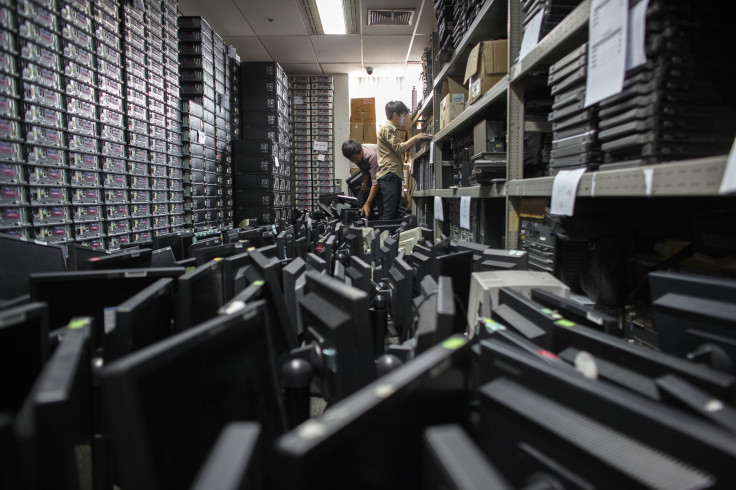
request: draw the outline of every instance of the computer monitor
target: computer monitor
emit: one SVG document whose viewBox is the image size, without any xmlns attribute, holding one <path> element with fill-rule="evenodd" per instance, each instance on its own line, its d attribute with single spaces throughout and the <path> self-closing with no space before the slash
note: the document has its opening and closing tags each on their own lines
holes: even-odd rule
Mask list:
<svg viewBox="0 0 736 490">
<path fill-rule="evenodd" d="M 283 293 L 282 276 L 282 265 L 280 260 L 274 257 L 267 257 L 258 250 L 250 251 L 252 263 L 253 278 L 265 281 L 266 290 L 272 327 L 273 343 L 276 355 L 281 356 L 286 355 L 289 351 L 297 346 L 296 337 L 296 326 L 291 324 L 287 311 Z"/>
<path fill-rule="evenodd" d="M 282 469 L 274 475 L 274 488 L 307 489 L 319 488 L 325 484 L 325 475 L 329 475 L 329 485 L 339 488 L 421 488 L 422 460 L 422 436 L 424 429 L 432 425 L 452 423 L 464 424 L 468 419 L 470 395 L 469 380 L 470 343 L 461 336 L 453 336 L 407 363 L 390 372 L 339 402 L 327 408 L 323 414 L 306 421 L 279 439 L 276 444 L 277 457 L 274 467 Z"/>
<path fill-rule="evenodd" d="M 243 311 L 230 315 L 222 315 L 106 365 L 102 374 L 103 396 L 110 423 L 116 467 L 117 483 L 121 488 L 143 488 L 176 489 L 189 488 L 222 429 L 229 423 L 236 421 L 256 421 L 261 424 L 264 443 L 271 444 L 285 429 L 286 423 L 278 386 L 276 365 L 268 349 L 268 326 L 265 304 L 258 301 Z"/>
<path fill-rule="evenodd" d="M 103 256 L 90 258 L 84 263 L 77 264 L 80 269 L 87 270 L 115 270 L 126 269 L 151 268 L 151 261 L 152 249 L 130 249 L 128 250 L 122 250 Z"/>
<path fill-rule="evenodd" d="M 270 258 L 278 258 L 278 248 L 276 244 L 268 244 L 270 245 L 265 245 L 255 249 L 264 256 Z"/>
<path fill-rule="evenodd" d="M 261 432 L 260 424 L 256 422 L 231 422 L 223 428 L 189 490 L 241 490 L 259 488 L 263 486 L 262 470 L 260 466 L 259 443 Z"/>
<path fill-rule="evenodd" d="M 222 267 L 220 261 L 211 261 L 179 277 L 177 282 L 178 298 L 178 313 L 175 323 L 175 331 L 181 332 L 201 323 L 217 315 L 219 308 L 225 303 L 223 289 Z"/>
<path fill-rule="evenodd" d="M 527 251 L 498 249 L 487 248 L 483 253 L 476 263 L 476 268 L 478 272 L 501 270 L 528 270 L 528 258 Z"/>
<path fill-rule="evenodd" d="M 330 273 L 333 271 L 335 258 L 336 244 L 336 238 L 334 234 L 329 234 L 321 243 L 322 247 L 322 251 L 321 256 L 325 261 L 327 265 L 327 269 Z"/>
<path fill-rule="evenodd" d="M 446 276 L 452 279 L 453 291 L 460 306 L 460 311 L 467 310 L 469 302 L 470 278 L 473 268 L 473 253 L 470 251 L 461 251 L 443 255 L 438 255 L 435 264 L 435 269 L 432 276 L 437 280 L 441 276 Z M 466 330 L 466 324 L 461 315 L 457 315 L 455 321 L 455 332 L 461 332 Z"/>
<path fill-rule="evenodd" d="M 284 260 L 296 257 L 296 253 L 293 228 L 292 228 L 279 232 L 276 238 L 276 242 L 279 259 Z"/>
<path fill-rule="evenodd" d="M 87 482 L 93 482 L 93 466 L 96 455 L 93 451 L 93 390 L 90 336 L 92 328 L 91 319 L 74 319 L 64 334 L 61 342 L 42 370 L 16 417 L 15 429 L 18 445 L 19 472 L 23 488 L 44 488 L 77 489 Z"/>
<path fill-rule="evenodd" d="M 0 311 L 0 386 L 2 386 L 2 395 L 0 399 L 0 412 L 7 411 L 16 412 L 27 395 L 35 380 L 49 356 L 49 315 L 48 306 L 43 303 L 36 302 Z"/>
<path fill-rule="evenodd" d="M 265 286 L 265 282 L 261 280 L 257 280 L 247 286 L 226 303 L 218 310 L 218 314 L 223 315 L 229 315 L 240 311 L 250 306 L 251 303 L 255 301 L 264 299 Z"/>
<path fill-rule="evenodd" d="M 37 242 L 0 233 L 0 257 L 2 257 L 2 281 L 0 281 L 0 300 L 10 300 L 17 297 L 29 294 L 29 277 L 30 273 L 51 272 L 59 272 L 66 271 L 66 265 L 64 249 L 63 245 L 48 244 L 41 242 Z"/>
<path fill-rule="evenodd" d="M 458 241 L 456 246 L 458 251 L 471 251 L 473 254 L 474 265 L 477 267 L 478 263 L 484 252 L 490 246 L 483 244 L 462 240 Z M 473 271 L 477 271 L 475 267 Z"/>
<path fill-rule="evenodd" d="M 733 332 L 736 327 L 736 280 L 684 273 L 666 272 L 649 273 L 649 280 L 654 316 L 654 325 L 657 332 L 659 347 L 662 351 L 688 358 L 696 362 L 702 362 L 721 370 L 736 374 L 736 337 Z"/>
<path fill-rule="evenodd" d="M 330 376 L 323 393 L 329 403 L 333 403 L 353 393 L 375 379 L 372 332 L 368 319 L 369 298 L 367 294 L 331 277 L 313 272 L 306 272 L 305 296 L 299 302 L 303 328 L 306 335 L 317 344 L 328 372 L 334 370 L 335 374 Z"/>
<path fill-rule="evenodd" d="M 203 248 L 199 248 L 195 250 L 196 264 L 199 266 L 203 265 L 212 260 L 228 257 L 240 254 L 246 251 L 246 248 L 240 243 L 231 243 L 227 244 L 215 245 Z"/>
<path fill-rule="evenodd" d="M 442 275 L 436 283 L 431 276 L 426 276 L 421 283 L 421 294 L 416 299 L 417 303 L 416 308 L 417 313 L 415 325 L 412 329 L 415 333 L 416 340 L 415 355 L 421 354 L 452 335 L 454 331 L 454 320 L 456 312 L 451 278 Z"/>
<path fill-rule="evenodd" d="M 303 296 L 303 290 L 305 282 L 304 275 L 307 269 L 307 265 L 305 261 L 298 257 L 282 268 L 282 273 L 284 302 L 286 306 L 291 325 L 295 326 L 297 335 L 301 334 L 303 330 L 301 322 L 301 317 L 299 313 L 298 302 Z"/>
<path fill-rule="evenodd" d="M 371 280 L 372 270 L 371 265 L 360 258 L 351 256 L 349 259 L 349 264 L 345 271 L 345 279 L 346 283 L 368 294 L 371 294 Z"/>
<path fill-rule="evenodd" d="M 104 257 L 108 255 L 103 251 L 76 243 L 66 243 L 67 255 L 67 270 L 71 271 L 82 270 L 90 270 L 86 263 L 89 259 L 97 257 Z"/>
<path fill-rule="evenodd" d="M 531 289 L 531 299 L 547 308 L 555 311 L 566 319 L 587 327 L 599 330 L 612 335 L 618 335 L 619 331 L 619 326 L 618 318 L 599 311 L 575 301 L 571 298 L 567 298 L 559 296 L 551 292 L 540 289 Z"/>
<path fill-rule="evenodd" d="M 176 258 L 171 248 L 167 246 L 163 248 L 157 249 L 152 251 L 151 256 L 151 267 L 155 268 L 166 267 L 174 267 L 177 265 Z"/>
<path fill-rule="evenodd" d="M 408 339 L 411 334 L 410 330 L 412 314 L 412 303 L 415 271 L 409 264 L 399 257 L 396 257 L 388 274 L 389 284 L 391 292 L 391 297 L 389 310 L 393 323 L 395 329 L 400 338 L 404 340 Z"/>
<path fill-rule="evenodd" d="M 321 273 L 327 273 L 327 262 L 316 254 L 311 252 L 307 254 L 306 263 L 309 269 L 310 270 L 314 270 Z"/>
<path fill-rule="evenodd" d="M 429 427 L 425 429 L 423 437 L 423 471 L 421 488 L 431 490 L 468 490 L 481 489 L 510 490 L 514 489 L 504 477 L 500 470 L 488 460 L 465 430 L 457 424 L 449 424 Z"/>
<path fill-rule="evenodd" d="M 731 470 L 736 452 L 736 438 L 714 425 L 667 406 L 610 385 L 587 379 L 577 373 L 554 368 L 539 355 L 532 354 L 502 342 L 484 339 L 480 344 L 480 416 L 476 439 L 488 457 L 498 465 L 513 486 L 524 486 L 533 473 L 546 473 L 562 487 L 671 488 L 676 485 L 684 488 L 733 487 L 736 477 Z"/>
<path fill-rule="evenodd" d="M 197 250 L 222 244 L 222 240 L 220 236 L 217 236 L 198 240 L 190 245 L 187 249 L 187 257 L 191 258 L 195 258 Z"/>
<path fill-rule="evenodd" d="M 67 325 L 72 318 L 79 316 L 90 316 L 95 320 L 92 335 L 94 349 L 104 348 L 104 309 L 118 305 L 161 278 L 167 277 L 176 278 L 184 273 L 184 268 L 176 268 L 116 270 L 112 271 L 87 271 L 56 273 L 32 273 L 30 279 L 31 300 L 47 302 L 49 309 L 49 326 L 51 330 Z"/>
<path fill-rule="evenodd" d="M 547 350 L 552 348 L 553 323 L 563 317 L 536 303 L 522 293 L 511 288 L 501 287 L 498 292 L 498 304 L 491 310 L 491 319 L 504 325 Z M 477 333 L 483 338 L 493 334 L 493 331 L 487 332 L 483 327 L 476 325 Z"/>
<path fill-rule="evenodd" d="M 294 242 L 295 252 L 295 256 L 300 258 L 305 259 L 308 252 L 308 240 L 306 236 L 301 236 L 296 238 Z"/>
<path fill-rule="evenodd" d="M 108 362 L 152 344 L 169 336 L 173 333 L 173 321 L 175 314 L 174 280 L 170 278 L 162 278 L 111 309 L 106 309 L 105 314 L 106 347 L 104 359 Z"/>
<path fill-rule="evenodd" d="M 351 257 L 356 257 L 360 259 L 364 259 L 364 248 L 362 228 L 352 227 L 351 225 L 344 237 L 343 243 L 340 248 L 347 250 Z"/>
<path fill-rule="evenodd" d="M 420 242 L 423 238 L 423 234 L 421 228 L 413 228 L 406 231 L 402 231 L 399 233 L 398 242 L 399 242 L 398 249 L 400 251 L 404 250 L 406 254 L 411 254 L 415 245 Z"/>
<path fill-rule="evenodd" d="M 479 317 L 491 318 L 491 309 L 498 305 L 498 290 L 502 287 L 512 288 L 529 297 L 531 289 L 536 288 L 544 289 L 565 297 L 569 296 L 569 287 L 547 272 L 527 271 L 489 271 L 471 273 L 470 288 L 467 315 L 468 335 L 473 337 Z"/>
<path fill-rule="evenodd" d="M 222 236 L 224 244 L 234 243 L 238 242 L 239 233 L 241 232 L 239 228 L 234 229 L 228 230 L 223 231 Z"/>
<path fill-rule="evenodd" d="M 185 231 L 183 232 L 177 232 L 153 236 L 152 239 L 152 245 L 154 249 L 158 249 L 166 247 L 171 247 L 173 253 L 177 261 L 182 260 L 187 257 L 186 251 L 192 242 L 193 234 L 191 231 Z"/>
<path fill-rule="evenodd" d="M 248 252 L 243 251 L 243 252 L 223 258 L 221 262 L 223 282 L 223 296 L 225 301 L 229 301 L 235 294 L 241 290 L 235 288 L 235 277 L 239 269 L 251 263 L 251 262 Z"/>
</svg>

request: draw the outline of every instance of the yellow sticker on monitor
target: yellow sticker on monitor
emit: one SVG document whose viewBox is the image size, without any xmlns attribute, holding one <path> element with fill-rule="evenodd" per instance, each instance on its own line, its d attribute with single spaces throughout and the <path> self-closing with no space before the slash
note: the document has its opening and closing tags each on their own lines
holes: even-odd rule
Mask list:
<svg viewBox="0 0 736 490">
<path fill-rule="evenodd" d="M 555 325 L 559 325 L 560 326 L 569 328 L 574 326 L 576 325 L 575 322 L 569 321 L 571 320 L 562 319 L 556 322 L 555 321 Z"/>
<path fill-rule="evenodd" d="M 442 345 L 445 348 L 449 350 L 456 350 L 461 347 L 467 343 L 466 339 L 462 337 L 451 337 L 443 342 Z"/>
</svg>

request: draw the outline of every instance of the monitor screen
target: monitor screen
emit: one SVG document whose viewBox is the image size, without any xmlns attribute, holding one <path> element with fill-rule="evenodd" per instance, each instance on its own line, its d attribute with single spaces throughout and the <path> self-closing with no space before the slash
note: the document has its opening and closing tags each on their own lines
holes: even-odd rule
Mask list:
<svg viewBox="0 0 736 490">
<path fill-rule="evenodd" d="M 178 282 L 178 315 L 175 322 L 175 331 L 181 332 L 216 316 L 219 309 L 225 302 L 223 290 L 222 267 L 220 261 L 211 261 L 179 277 Z"/>
<path fill-rule="evenodd" d="M 173 253 L 177 261 L 186 258 L 185 250 L 192 242 L 192 232 L 177 232 L 167 234 L 154 236 L 152 239 L 152 245 L 154 249 L 158 249 L 166 247 L 171 247 Z"/>
<path fill-rule="evenodd" d="M 49 314 L 47 305 L 43 303 L 33 303 L 0 311 L 0 386 L 2 386 L 2 396 L 0 396 L 0 411 L 17 411 L 41 370 L 49 355 Z"/>
<path fill-rule="evenodd" d="M 0 257 L 2 257 L 2 281 L 0 281 L 0 300 L 9 300 L 21 296 L 29 294 L 29 277 L 31 273 L 50 272 L 61 272 L 66 270 L 66 265 L 64 249 L 62 245 L 47 244 L 28 240 L 0 233 Z"/>
<path fill-rule="evenodd" d="M 187 257 L 192 258 L 196 258 L 196 251 L 205 248 L 217 245 L 221 245 L 222 241 L 221 237 L 217 236 L 216 237 L 212 237 L 198 240 L 190 245 L 187 249 Z"/>
<path fill-rule="evenodd" d="M 238 292 L 235 288 L 235 277 L 239 269 L 251 263 L 251 262 L 248 252 L 243 251 L 240 253 L 223 258 L 221 262 L 223 282 L 223 290 L 224 300 L 228 301 Z"/>
<path fill-rule="evenodd" d="M 106 366 L 102 375 L 103 394 L 110 422 L 114 453 L 117 460 L 117 484 L 123 488 L 143 488 L 176 489 L 189 488 L 221 431 L 228 423 L 236 421 L 258 421 L 261 425 L 265 444 L 269 444 L 285 430 L 285 416 L 279 392 L 275 362 L 269 353 L 267 336 L 268 326 L 264 302 L 257 302 L 249 308 L 236 314 L 219 316 L 197 326 L 120 359 Z"/>
<path fill-rule="evenodd" d="M 618 318 L 577 302 L 570 298 L 559 296 L 551 292 L 540 289 L 531 289 L 531 298 L 539 304 L 555 311 L 567 319 L 584 326 L 595 329 L 614 335 L 618 335 L 620 331 Z"/>
<path fill-rule="evenodd" d="M 456 312 L 451 277 L 441 276 L 438 283 L 429 275 L 423 279 L 421 286 L 422 294 L 418 297 L 415 332 L 416 340 L 415 355 L 419 355 L 453 334 L 454 322 Z"/>
<path fill-rule="evenodd" d="M 461 251 L 443 255 L 438 255 L 435 262 L 436 266 L 433 276 L 436 280 L 441 276 L 446 276 L 452 278 L 453 292 L 462 309 L 467 310 L 469 301 L 470 279 L 473 269 L 473 252 L 469 251 Z M 466 323 L 461 315 L 457 315 L 455 323 L 455 332 L 461 332 L 466 330 Z"/>
<path fill-rule="evenodd" d="M 157 249 L 152 251 L 151 258 L 151 267 L 157 268 L 164 267 L 176 267 L 177 265 L 175 256 L 171 248 L 167 246 L 163 248 Z"/>
<path fill-rule="evenodd" d="M 229 244 L 215 245 L 196 249 L 195 252 L 196 262 L 197 266 L 201 266 L 214 259 L 220 259 L 240 254 L 246 251 L 246 248 L 240 243 L 231 243 Z"/>
<path fill-rule="evenodd" d="M 67 249 L 67 268 L 69 271 L 84 270 L 88 270 L 92 267 L 86 263 L 89 259 L 97 257 L 104 257 L 108 255 L 103 251 L 75 243 L 69 243 L 66 245 Z"/>
<path fill-rule="evenodd" d="M 412 315 L 412 301 L 413 295 L 415 270 L 401 258 L 396 257 L 391 268 L 389 270 L 388 276 L 391 293 L 391 297 L 389 311 L 393 321 L 393 325 L 397 333 L 402 340 L 408 339 L 411 334 L 410 330 L 410 326 Z"/>
<path fill-rule="evenodd" d="M 52 488 L 73 489 L 82 488 L 83 483 L 93 481 L 93 389 L 91 351 L 89 341 L 91 326 L 89 319 L 75 319 L 64 333 L 62 340 L 44 367 L 18 414 L 15 423 L 15 430 L 19 446 L 21 477 L 27 484 L 21 488 Z"/>
<path fill-rule="evenodd" d="M 152 250 L 148 249 L 132 249 L 128 250 L 122 250 L 99 257 L 92 257 L 82 264 L 77 265 L 86 270 L 115 270 L 126 269 L 147 268 L 151 268 L 151 260 Z"/>
</svg>

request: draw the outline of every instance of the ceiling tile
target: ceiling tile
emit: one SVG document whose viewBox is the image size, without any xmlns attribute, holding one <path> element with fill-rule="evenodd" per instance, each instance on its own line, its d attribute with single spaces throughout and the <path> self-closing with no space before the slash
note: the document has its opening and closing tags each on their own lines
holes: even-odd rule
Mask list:
<svg viewBox="0 0 736 490">
<path fill-rule="evenodd" d="M 268 52 L 276 62 L 281 64 L 294 63 L 315 63 L 317 62 L 312 45 L 308 36 L 287 36 L 285 37 L 262 37 L 260 38 Z"/>
<path fill-rule="evenodd" d="M 254 36 L 255 34 L 244 17 L 231 0 L 209 0 L 205 2 L 198 0 L 180 0 L 178 6 L 181 13 L 186 16 L 202 16 L 219 35 L 224 36 Z"/>
<path fill-rule="evenodd" d="M 272 59 L 257 37 L 223 37 L 223 40 L 227 43 L 233 45 L 236 49 L 237 54 L 241 57 L 242 61 L 272 61 Z"/>
<path fill-rule="evenodd" d="M 317 74 L 321 75 L 323 73 L 321 69 L 319 64 L 286 63 L 281 65 L 284 70 L 289 76 L 306 74 L 307 75 L 313 75 Z"/>
<path fill-rule="evenodd" d="M 299 8 L 296 0 L 273 0 L 269 1 L 257 0 L 232 0 L 242 13 L 258 36 L 292 36 L 307 35 L 307 31 Z"/>
<path fill-rule="evenodd" d="M 353 62 L 360 59 L 360 35 L 314 35 L 310 37 L 318 59 L 320 63 L 342 63 Z"/>
<path fill-rule="evenodd" d="M 432 2 L 428 1 L 425 4 L 424 8 L 418 22 L 416 33 L 417 34 L 431 35 L 435 30 L 436 18 Z"/>
<path fill-rule="evenodd" d="M 389 63 L 403 63 L 406 59 L 408 49 L 411 36 L 363 36 L 363 56 L 364 64 Z"/>
<path fill-rule="evenodd" d="M 322 63 L 322 68 L 325 74 L 340 74 L 361 73 L 365 73 L 360 63 Z"/>
</svg>

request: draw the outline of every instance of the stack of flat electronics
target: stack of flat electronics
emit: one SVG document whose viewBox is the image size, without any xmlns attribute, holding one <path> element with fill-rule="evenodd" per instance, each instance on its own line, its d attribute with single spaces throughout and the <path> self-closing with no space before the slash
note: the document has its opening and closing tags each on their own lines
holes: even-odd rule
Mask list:
<svg viewBox="0 0 736 490">
<path fill-rule="evenodd" d="M 600 146 L 597 139 L 598 129 L 597 106 L 585 108 L 585 101 L 587 64 L 587 42 L 579 47 L 549 67 L 548 84 L 554 99 L 548 119 L 552 124 L 553 134 L 552 149 L 550 153 L 550 173 L 554 174 L 558 170 L 578 167 L 597 168 L 601 159 Z"/>
<path fill-rule="evenodd" d="M 728 153 L 736 127 L 736 104 L 731 88 L 730 64 L 724 62 L 716 46 L 725 46 L 729 36 L 728 27 L 713 7 L 703 7 L 677 2 L 651 1 L 648 7 L 646 26 L 646 63 L 627 72 L 623 92 L 600 102 L 599 138 L 608 168 L 652 163 Z"/>
<path fill-rule="evenodd" d="M 538 40 L 541 40 L 561 22 L 577 5 L 581 3 L 581 0 L 522 0 L 522 12 L 524 16 L 523 23 L 523 28 L 526 29 L 531 20 L 541 11 L 543 11 L 543 17 Z"/>
<path fill-rule="evenodd" d="M 473 169 L 469 179 L 470 185 L 487 185 L 506 180 L 507 156 L 506 152 L 484 152 L 473 156 L 472 161 Z"/>
<path fill-rule="evenodd" d="M 453 40 L 453 33 L 455 26 L 454 8 L 456 3 L 452 0 L 435 0 L 434 4 L 434 8 L 437 20 L 437 29 L 439 42 L 439 46 L 437 50 L 437 59 L 439 60 L 451 52 L 454 47 Z"/>
</svg>

